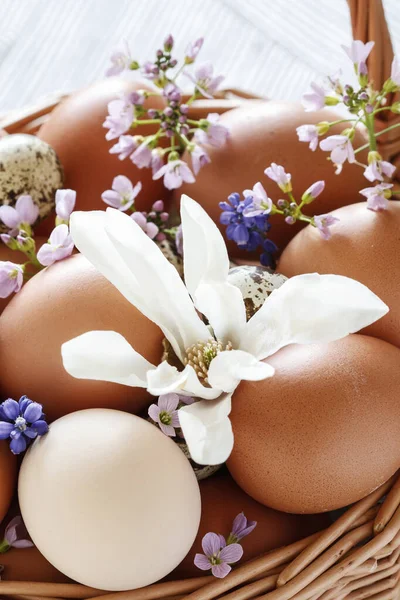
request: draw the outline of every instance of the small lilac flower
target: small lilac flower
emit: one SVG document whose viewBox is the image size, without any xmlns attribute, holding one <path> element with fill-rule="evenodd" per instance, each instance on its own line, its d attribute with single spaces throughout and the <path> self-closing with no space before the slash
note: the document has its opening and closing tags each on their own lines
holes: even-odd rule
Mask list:
<svg viewBox="0 0 400 600">
<path fill-rule="evenodd" d="M 61 189 L 56 191 L 55 200 L 55 210 L 58 217 L 64 221 L 68 221 L 75 207 L 76 199 L 76 191 L 69 189 Z"/>
<path fill-rule="evenodd" d="M 314 152 L 318 146 L 318 128 L 314 125 L 310 124 L 306 124 L 301 126 L 297 127 L 296 131 L 300 142 L 309 142 L 309 148 Z"/>
<path fill-rule="evenodd" d="M 126 133 L 130 128 L 134 119 L 134 108 L 127 98 L 122 99 L 117 99 L 109 102 L 108 107 L 109 114 L 106 118 L 103 124 L 103 127 L 109 130 L 106 135 L 106 139 L 109 140 L 115 139 Z"/>
<path fill-rule="evenodd" d="M 204 41 L 204 38 L 199 38 L 194 42 L 189 44 L 186 49 L 185 56 L 185 63 L 187 64 L 191 64 L 196 60 L 197 56 L 201 49 Z"/>
<path fill-rule="evenodd" d="M 16 229 L 23 229 L 23 228 L 34 224 L 39 214 L 39 208 L 33 201 L 31 195 L 20 195 L 14 207 L 7 205 L 2 205 L 0 208 L 0 220 L 8 227 L 13 230 Z"/>
<path fill-rule="evenodd" d="M 201 144 L 209 144 L 215 147 L 222 147 L 225 143 L 229 136 L 229 129 L 220 123 L 219 124 L 220 115 L 216 113 L 209 113 L 206 120 L 201 120 L 204 124 L 204 129 L 197 129 L 194 135 L 195 141 Z"/>
<path fill-rule="evenodd" d="M 269 167 L 265 169 L 264 173 L 272 180 L 276 182 L 281 190 L 285 193 L 292 191 L 291 178 L 291 174 L 285 172 L 284 167 L 273 162 Z"/>
<path fill-rule="evenodd" d="M 110 206 L 124 212 L 131 208 L 134 203 L 136 197 L 142 189 L 142 185 L 140 181 L 134 186 L 130 180 L 125 176 L 121 175 L 114 178 L 111 190 L 107 190 L 102 193 L 102 200 Z"/>
<path fill-rule="evenodd" d="M 179 159 L 170 161 L 161 168 L 153 177 L 154 181 L 164 176 L 164 184 L 167 189 L 175 189 L 180 187 L 183 182 L 190 183 L 194 183 L 195 178 L 187 163 Z"/>
<path fill-rule="evenodd" d="M 210 158 L 206 151 L 200 146 L 196 144 L 191 152 L 190 152 L 192 163 L 194 173 L 197 175 L 202 167 L 211 162 Z"/>
<path fill-rule="evenodd" d="M 148 141 L 144 140 L 138 147 L 130 157 L 131 161 L 140 169 L 143 168 L 147 168 L 151 166 L 152 162 L 152 152 L 148 145 Z"/>
<path fill-rule="evenodd" d="M 265 234 L 270 229 L 270 225 L 268 221 L 269 215 L 265 214 L 255 217 L 246 217 L 244 212 L 252 205 L 253 201 L 252 197 L 248 197 L 241 201 L 239 193 L 233 193 L 228 198 L 228 202 L 220 202 L 219 205 L 222 211 L 220 218 L 220 222 L 227 227 L 226 232 L 227 238 L 234 241 L 239 247 L 250 251 L 254 250 L 263 243 Z"/>
<path fill-rule="evenodd" d="M 182 95 L 181 91 L 177 85 L 171 82 L 167 84 L 163 90 L 163 95 L 168 101 L 173 102 L 180 102 Z"/>
<path fill-rule="evenodd" d="M 146 213 L 138 212 L 134 212 L 131 217 L 140 227 L 148 236 L 150 239 L 154 239 L 158 235 L 159 231 L 159 227 L 152 221 L 148 221 Z"/>
<path fill-rule="evenodd" d="M 138 146 L 137 140 L 137 136 L 125 135 L 121 135 L 119 138 L 118 143 L 111 147 L 109 151 L 112 154 L 118 154 L 119 160 L 124 160 L 135 151 Z"/>
<path fill-rule="evenodd" d="M 236 516 L 233 522 L 232 529 L 227 541 L 228 545 L 233 543 L 237 543 L 253 531 L 257 525 L 257 521 L 248 521 L 243 512 Z"/>
<path fill-rule="evenodd" d="M 53 230 L 47 243 L 43 244 L 37 254 L 38 261 L 44 266 L 49 266 L 60 260 L 68 257 L 72 254 L 74 247 L 74 243 L 70 234 L 68 226 L 65 224 L 60 224 Z"/>
<path fill-rule="evenodd" d="M 331 153 L 330 158 L 335 165 L 342 165 L 346 160 L 350 163 L 355 163 L 355 156 L 351 141 L 347 135 L 333 135 L 323 139 L 320 143 L 320 148 L 324 151 L 330 151 Z"/>
<path fill-rule="evenodd" d="M 339 219 L 329 214 L 322 214 L 324 215 L 315 216 L 314 219 L 315 226 L 317 227 L 323 239 L 328 240 L 331 238 L 332 234 L 329 228 L 341 219 Z"/>
<path fill-rule="evenodd" d="M 159 74 L 159 69 L 156 64 L 151 62 L 152 61 L 146 61 L 142 67 L 141 71 L 142 75 L 148 79 L 153 80 L 157 78 Z"/>
<path fill-rule="evenodd" d="M 385 210 L 388 206 L 388 199 L 391 193 L 387 191 L 392 188 L 393 184 L 384 183 L 380 183 L 374 187 L 362 189 L 359 193 L 367 198 L 367 208 L 374 211 Z"/>
<path fill-rule="evenodd" d="M 183 242 L 182 225 L 179 225 L 176 231 L 175 239 L 175 243 L 176 249 L 179 255 L 183 257 Z"/>
<path fill-rule="evenodd" d="M 135 106 L 141 106 L 144 104 L 145 100 L 146 99 L 144 94 L 143 91 L 134 90 L 127 95 L 127 101 Z"/>
<path fill-rule="evenodd" d="M 302 104 L 306 112 L 310 112 L 315 111 L 322 109 L 325 105 L 325 101 L 326 93 L 325 89 L 312 81 L 311 86 L 312 91 L 303 94 L 302 99 Z"/>
<path fill-rule="evenodd" d="M 162 167 L 164 165 L 163 158 L 163 152 L 161 148 L 156 148 L 151 151 L 151 163 L 152 173 L 153 175 L 157 173 Z"/>
<path fill-rule="evenodd" d="M 350 47 L 342 46 L 343 49 L 353 63 L 355 65 L 359 68 L 360 63 L 365 63 L 375 43 L 372 41 L 365 43 L 359 40 L 353 40 Z"/>
<path fill-rule="evenodd" d="M 391 67 L 391 73 L 390 78 L 393 83 L 397 86 L 400 86 L 400 64 L 398 58 L 395 56 L 393 59 Z"/>
<path fill-rule="evenodd" d="M 132 62 L 132 59 L 129 54 L 128 51 L 124 52 L 120 51 L 115 51 L 110 58 L 111 62 L 111 66 L 107 70 L 105 74 L 108 77 L 118 75 L 120 74 L 129 68 Z"/>
<path fill-rule="evenodd" d="M 315 200 L 323 191 L 325 187 L 325 181 L 321 180 L 312 184 L 303 194 L 301 199 L 303 203 L 308 204 Z"/>
<path fill-rule="evenodd" d="M 204 554 L 195 554 L 194 564 L 200 569 L 205 571 L 211 569 L 212 575 L 218 578 L 223 578 L 227 576 L 231 570 L 230 564 L 238 562 L 243 557 L 243 549 L 241 545 L 236 543 L 225 545 L 225 541 L 223 537 L 215 533 L 209 532 L 203 538 L 202 543 L 202 547 Z"/>
<path fill-rule="evenodd" d="M 162 432 L 166 435 L 172 437 L 176 436 L 175 428 L 179 428 L 180 424 L 179 422 L 178 407 L 180 400 L 178 394 L 170 393 L 172 394 L 165 394 L 159 397 L 158 404 L 152 404 L 148 410 L 148 414 L 153 421 L 158 424 Z"/>
<path fill-rule="evenodd" d="M 22 396 L 18 402 L 12 399 L 5 400 L 0 406 L 0 440 L 11 439 L 10 446 L 11 451 L 15 454 L 19 454 L 25 451 L 31 440 L 48 432 L 48 425 L 46 423 L 42 405 L 31 400 L 26 396 Z"/>
<path fill-rule="evenodd" d="M 391 178 L 397 168 L 389 162 L 382 160 L 379 154 L 375 152 L 370 152 L 368 159 L 369 165 L 364 171 L 364 175 L 371 183 L 377 180 L 382 182 L 385 176 Z"/>
<path fill-rule="evenodd" d="M 24 548 L 33 547 L 34 545 L 30 538 L 21 516 L 16 516 L 9 522 L 5 529 L 4 538 L 3 542 L 0 542 L 0 553 L 3 553 L 13 547 L 16 548 Z"/>
<path fill-rule="evenodd" d="M 23 265 L 21 265 L 8 261 L 0 261 L 0 298 L 6 298 L 12 294 L 19 292 L 23 284 L 23 277 L 24 269 Z"/>
<path fill-rule="evenodd" d="M 202 63 L 195 71 L 194 77 L 190 72 L 184 71 L 185 75 L 195 83 L 195 89 L 200 92 L 203 96 L 211 99 L 224 79 L 224 76 L 220 75 L 215 77 L 213 76 L 213 72 L 214 68 L 211 62 Z"/>
<path fill-rule="evenodd" d="M 245 209 L 243 214 L 247 217 L 254 217 L 270 213 L 272 209 L 273 205 L 272 201 L 268 196 L 266 191 L 260 182 L 258 182 L 254 185 L 252 190 L 244 190 L 243 193 L 244 198 L 252 197 L 252 204 Z"/>
</svg>

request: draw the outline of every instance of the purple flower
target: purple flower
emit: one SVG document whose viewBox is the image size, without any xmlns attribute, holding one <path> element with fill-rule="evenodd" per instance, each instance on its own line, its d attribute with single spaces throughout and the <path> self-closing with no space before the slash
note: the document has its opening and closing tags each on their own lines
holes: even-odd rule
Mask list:
<svg viewBox="0 0 400 600">
<path fill-rule="evenodd" d="M 65 224 L 60 224 L 53 230 L 47 243 L 42 245 L 37 254 L 38 261 L 44 266 L 49 266 L 58 261 L 68 257 L 72 254 L 74 247 L 74 243 L 70 234 L 68 226 Z"/>
<path fill-rule="evenodd" d="M 322 214 L 324 215 L 314 216 L 314 224 L 318 229 L 323 239 L 328 240 L 331 238 L 332 234 L 329 228 L 341 219 L 339 219 L 329 214 Z"/>
<path fill-rule="evenodd" d="M 190 152 L 191 156 L 192 164 L 195 175 L 197 175 L 202 167 L 211 162 L 210 158 L 206 151 L 199 145 L 195 145 L 192 151 Z"/>
<path fill-rule="evenodd" d="M 182 96 L 181 91 L 177 85 L 171 82 L 167 84 L 163 90 L 163 96 L 170 102 L 180 102 Z"/>
<path fill-rule="evenodd" d="M 233 522 L 232 529 L 227 542 L 229 544 L 237 543 L 253 531 L 257 525 L 257 521 L 248 521 L 243 512 L 236 516 Z"/>
<path fill-rule="evenodd" d="M 172 50 L 174 43 L 174 39 L 172 35 L 173 34 L 169 34 L 164 41 L 164 49 L 169 52 Z"/>
<path fill-rule="evenodd" d="M 151 151 L 151 164 L 152 172 L 153 176 L 161 169 L 164 163 L 163 160 L 163 152 L 161 148 L 156 148 Z"/>
<path fill-rule="evenodd" d="M 239 247 L 250 251 L 254 250 L 263 243 L 265 234 L 270 229 L 270 225 L 268 221 L 269 215 L 265 214 L 254 217 L 247 217 L 245 214 L 246 210 L 252 205 L 254 199 L 250 196 L 241 201 L 239 193 L 233 193 L 228 198 L 228 202 L 221 202 L 219 205 L 222 211 L 220 218 L 220 222 L 227 227 L 226 232 L 227 238 L 234 241 Z"/>
<path fill-rule="evenodd" d="M 396 55 L 393 59 L 391 67 L 391 73 L 390 78 L 393 83 L 397 86 L 400 86 L 400 64 Z"/>
<path fill-rule="evenodd" d="M 247 190 L 249 189 L 243 191 L 244 198 L 252 197 L 252 204 L 247 207 L 244 211 L 244 215 L 247 217 L 254 217 L 270 213 L 272 209 L 273 204 L 272 200 L 268 197 L 267 193 L 261 183 L 257 182 L 253 187 L 253 190 Z"/>
<path fill-rule="evenodd" d="M 211 99 L 221 83 L 224 79 L 224 76 L 220 75 L 215 77 L 213 76 L 213 72 L 214 68 L 211 62 L 207 62 L 200 65 L 195 71 L 194 77 L 190 72 L 185 71 L 185 75 L 195 83 L 196 89 L 204 96 Z"/>
<path fill-rule="evenodd" d="M 55 200 L 55 210 L 58 217 L 64 221 L 68 221 L 74 209 L 76 200 L 76 193 L 74 190 L 66 189 L 61 189 L 56 191 Z"/>
<path fill-rule="evenodd" d="M 229 131 L 227 127 L 219 123 L 220 115 L 216 113 L 210 113 L 206 120 L 202 120 L 205 128 L 197 129 L 194 135 L 195 141 L 201 144 L 209 144 L 215 147 L 220 147 L 224 145 L 229 135 Z"/>
<path fill-rule="evenodd" d="M 131 217 L 141 228 L 148 236 L 150 239 L 154 239 L 158 235 L 159 231 L 159 227 L 152 221 L 148 221 L 146 213 L 140 212 L 134 212 Z"/>
<path fill-rule="evenodd" d="M 15 207 L 3 204 L 0 208 L 0 219 L 5 225 L 11 229 L 22 229 L 34 224 L 39 214 L 39 209 L 33 201 L 30 195 L 23 195 L 18 198 Z"/>
<path fill-rule="evenodd" d="M 366 188 L 360 191 L 360 193 L 367 198 L 367 208 L 374 211 L 385 210 L 388 206 L 388 197 L 389 199 L 392 193 L 387 191 L 392 188 L 393 184 L 384 183 L 380 183 L 374 187 Z"/>
<path fill-rule="evenodd" d="M 132 58 L 129 54 L 128 48 L 126 52 L 119 51 L 115 51 L 111 56 L 110 61 L 111 59 L 111 66 L 107 70 L 105 74 L 108 77 L 118 75 L 129 68 L 132 62 Z"/>
<path fill-rule="evenodd" d="M 303 94 L 302 99 L 302 104 L 306 112 L 316 111 L 322 109 L 325 105 L 325 99 L 326 93 L 323 87 L 320 86 L 312 81 L 311 86 L 312 91 Z"/>
<path fill-rule="evenodd" d="M 12 547 L 17 548 L 26 548 L 34 546 L 34 545 L 30 538 L 21 516 L 16 516 L 9 522 L 5 530 L 3 543 L 0 542 L 0 553 L 4 553 Z"/>
<path fill-rule="evenodd" d="M 364 175 L 371 183 L 377 180 L 382 182 L 385 175 L 386 177 L 391 178 L 397 168 L 389 162 L 382 160 L 379 154 L 375 152 L 369 152 L 369 165 L 364 171 Z"/>
<path fill-rule="evenodd" d="M 6 298 L 12 294 L 19 292 L 23 284 L 23 277 L 24 269 L 23 265 L 16 264 L 9 261 L 0 261 L 0 298 Z"/>
<path fill-rule="evenodd" d="M 218 578 L 223 578 L 227 576 L 231 570 L 230 564 L 238 562 L 243 557 L 243 549 L 241 545 L 236 543 L 225 545 L 225 541 L 223 537 L 211 532 L 203 536 L 202 547 L 204 554 L 195 554 L 194 564 L 200 569 L 205 571 L 211 569 L 212 575 Z"/>
<path fill-rule="evenodd" d="M 134 186 L 130 180 L 125 176 L 121 175 L 116 177 L 115 177 L 112 183 L 112 189 L 102 193 L 102 199 L 106 204 L 123 212 L 127 211 L 134 203 L 136 197 L 142 189 L 142 185 L 140 181 Z"/>
<path fill-rule="evenodd" d="M 285 168 L 280 165 L 275 164 L 277 163 L 272 163 L 269 167 L 265 169 L 264 173 L 272 180 L 277 183 L 280 189 L 285 193 L 292 191 L 291 178 L 291 174 L 285 172 Z"/>
<path fill-rule="evenodd" d="M 118 154 L 119 160 L 124 160 L 135 151 L 138 146 L 137 140 L 137 136 L 125 135 L 121 135 L 118 141 L 115 145 L 110 148 L 109 152 L 112 154 Z"/>
<path fill-rule="evenodd" d="M 176 231 L 175 240 L 176 249 L 179 255 L 183 257 L 183 242 L 182 225 L 179 225 Z"/>
<path fill-rule="evenodd" d="M 269 239 L 265 239 L 262 244 L 263 251 L 260 256 L 260 261 L 261 265 L 269 267 L 275 270 L 276 266 L 276 260 L 274 256 L 278 251 L 276 244 Z"/>
<path fill-rule="evenodd" d="M 341 46 L 355 66 L 356 65 L 358 68 L 361 63 L 365 64 L 368 57 L 375 43 L 372 41 L 365 43 L 359 40 L 353 40 L 350 47 Z"/>
<path fill-rule="evenodd" d="M 167 189 L 175 189 L 180 187 L 184 181 L 188 183 L 194 183 L 195 178 L 187 163 L 179 159 L 170 161 L 162 167 L 153 176 L 154 180 L 164 177 L 164 184 Z"/>
<path fill-rule="evenodd" d="M 18 402 L 12 399 L 5 400 L 0 406 L 0 440 L 11 439 L 10 446 L 11 451 L 15 454 L 19 454 L 25 451 L 31 440 L 48 432 L 48 425 L 46 423 L 42 405 L 31 400 L 26 396 L 22 396 Z"/>
<path fill-rule="evenodd" d="M 186 64 L 190 64 L 194 62 L 196 60 L 197 56 L 201 49 L 204 41 L 204 38 L 199 38 L 194 42 L 189 44 L 186 49 L 185 56 L 185 62 Z"/>
<path fill-rule="evenodd" d="M 335 165 L 342 165 L 347 159 L 349 163 L 355 163 L 355 156 L 351 141 L 348 136 L 344 135 L 333 135 L 323 139 L 320 143 L 320 148 L 325 151 L 330 151 L 331 153 L 330 157 L 332 161 Z"/>
<path fill-rule="evenodd" d="M 153 421 L 158 424 L 162 432 L 166 435 L 172 437 L 176 436 L 175 428 L 179 428 L 180 425 L 178 411 L 177 409 L 181 398 L 176 394 L 172 393 L 170 394 L 166 394 L 159 397 L 158 404 L 152 404 L 148 410 L 148 414 Z"/>
<path fill-rule="evenodd" d="M 134 119 L 134 108 L 127 98 L 110 101 L 108 105 L 109 114 L 106 118 L 103 124 L 103 127 L 109 130 L 106 135 L 106 139 L 110 140 L 118 138 L 129 130 Z"/>
<path fill-rule="evenodd" d="M 321 180 L 312 184 L 303 194 L 301 199 L 303 203 L 308 204 L 310 203 L 318 197 L 323 191 L 325 187 L 325 181 Z"/>
<path fill-rule="evenodd" d="M 147 168 L 151 166 L 152 162 L 152 152 L 148 145 L 148 140 L 146 140 L 141 143 L 130 157 L 131 161 L 140 169 L 143 168 Z"/>
<path fill-rule="evenodd" d="M 142 75 L 148 79 L 153 80 L 157 78 L 159 74 L 159 70 L 158 66 L 150 61 L 146 61 L 142 67 L 141 71 Z"/>
<path fill-rule="evenodd" d="M 296 131 L 300 142 L 309 142 L 309 148 L 314 152 L 318 146 L 318 128 L 314 125 L 310 124 L 306 124 L 301 126 L 297 127 Z"/>
</svg>

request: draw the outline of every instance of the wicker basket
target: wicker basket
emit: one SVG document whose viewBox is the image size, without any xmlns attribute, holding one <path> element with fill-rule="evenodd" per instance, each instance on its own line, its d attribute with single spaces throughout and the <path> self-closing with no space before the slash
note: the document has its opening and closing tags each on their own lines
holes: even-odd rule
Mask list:
<svg viewBox="0 0 400 600">
<path fill-rule="evenodd" d="M 169 599 L 212 600 L 222 597 L 226 600 L 248 600 L 256 598 L 270 600 L 400 600 L 400 472 L 368 496 L 354 505 L 326 530 L 252 560 L 235 569 L 226 579 L 218 580 L 208 576 L 185 580 L 160 583 L 135 591 L 110 593 L 76 584 L 64 584 L 0 581 L 0 598 L 28 599 L 85 598 L 112 600 L 146 600 Z M 376 86 L 380 87 L 389 75 L 393 52 L 381 0 L 349 0 L 354 39 L 375 40 L 376 47 L 368 67 Z M 15 112 L 0 121 L 0 127 L 11 133 L 36 133 L 63 96 L 56 96 L 28 110 Z M 237 90 L 226 90 L 216 100 L 198 100 L 191 108 L 193 117 L 205 116 L 210 111 L 222 113 L 254 97 Z M 386 159 L 400 162 L 400 128 L 379 138 L 380 150 Z M 375 126 L 383 128 L 387 119 L 394 121 L 400 117 L 384 112 Z"/>
</svg>

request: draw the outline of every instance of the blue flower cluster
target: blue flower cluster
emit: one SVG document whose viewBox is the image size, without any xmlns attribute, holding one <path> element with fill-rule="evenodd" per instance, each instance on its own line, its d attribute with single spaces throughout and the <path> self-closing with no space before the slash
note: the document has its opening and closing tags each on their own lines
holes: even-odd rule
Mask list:
<svg viewBox="0 0 400 600">
<path fill-rule="evenodd" d="M 263 214 L 253 217 L 249 217 L 245 215 L 246 210 L 252 206 L 253 199 L 250 195 L 242 200 L 239 193 L 233 193 L 228 196 L 228 201 L 219 203 L 222 213 L 220 217 L 221 224 L 225 225 L 227 238 L 234 241 L 239 247 L 250 252 L 255 251 L 258 247 L 262 246 L 262 253 L 260 257 L 260 261 L 264 266 L 275 267 L 275 261 L 273 256 L 277 251 L 277 246 L 270 240 L 266 238 L 267 234 L 271 227 L 268 214 Z"/>
<path fill-rule="evenodd" d="M 37 437 L 43 435 L 48 432 L 48 427 L 43 412 L 42 405 L 31 400 L 26 396 L 22 396 L 18 402 L 10 398 L 0 404 L 0 440 L 10 439 L 10 448 L 13 454 L 19 454 L 25 451 L 30 442 Z"/>
</svg>

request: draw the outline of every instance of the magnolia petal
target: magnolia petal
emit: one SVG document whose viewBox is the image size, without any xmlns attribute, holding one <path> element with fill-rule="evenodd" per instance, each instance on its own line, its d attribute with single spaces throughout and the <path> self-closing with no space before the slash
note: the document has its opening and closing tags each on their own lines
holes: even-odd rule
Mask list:
<svg viewBox="0 0 400 600">
<path fill-rule="evenodd" d="M 109 280 L 120 292 L 127 300 L 136 306 L 140 303 L 140 288 L 132 273 L 115 248 L 108 236 L 105 230 L 106 214 L 104 211 L 90 211 L 80 212 L 78 211 L 71 214 L 70 223 L 70 231 L 75 245 L 82 254 L 91 262 L 93 266 Z"/>
<path fill-rule="evenodd" d="M 215 401 L 205 400 L 183 407 L 179 411 L 179 415 L 181 427 L 192 459 L 199 464 L 206 465 L 217 465 L 225 462 L 233 449 L 234 439 L 229 415 L 231 410 L 231 394 L 225 394 Z"/>
<path fill-rule="evenodd" d="M 198 310 L 207 316 L 218 338 L 225 342 L 231 341 L 236 346 L 240 337 L 240 333 L 246 322 L 246 316 L 244 303 L 240 290 L 227 281 L 230 264 L 225 242 L 217 226 L 200 205 L 189 197 L 183 194 L 181 201 L 181 211 L 183 234 L 183 247 L 185 282 Z"/>
<path fill-rule="evenodd" d="M 106 230 L 119 255 L 133 274 L 139 285 L 144 302 L 137 306 L 141 312 L 160 327 L 172 346 L 178 357 L 182 359 L 185 349 L 197 342 L 207 340 L 210 336 L 207 326 L 200 320 L 186 288 L 174 266 L 167 260 L 158 247 L 131 218 L 117 210 L 109 208 L 106 212 Z"/>
<path fill-rule="evenodd" d="M 135 387 L 147 387 L 147 373 L 155 367 L 148 361 L 133 349 L 123 336 L 113 331 L 90 331 L 63 344 L 61 350 L 64 367 L 69 374 L 76 378 L 107 381 Z"/>
<path fill-rule="evenodd" d="M 325 343 L 340 339 L 373 323 L 385 315 L 389 309 L 369 288 L 351 278 L 335 275 L 319 275 L 315 273 L 296 276 L 288 280 L 270 295 L 258 312 L 247 323 L 240 347 L 261 360 L 274 353 L 284 346 L 293 343 Z"/>
<path fill-rule="evenodd" d="M 188 364 L 183 371 L 178 371 L 177 368 L 164 361 L 153 370 L 147 373 L 148 390 L 151 395 L 158 396 L 171 393 L 200 397 L 206 399 L 212 400 L 221 395 L 221 389 L 215 389 L 203 386 L 197 376 L 193 368 Z"/>
<path fill-rule="evenodd" d="M 218 388 L 226 392 L 233 392 L 242 380 L 258 381 L 274 376 L 274 368 L 266 363 L 258 361 L 254 356 L 241 350 L 233 350 L 219 353 L 211 362 L 209 369 L 208 376 L 209 384 L 213 387 Z"/>
</svg>

